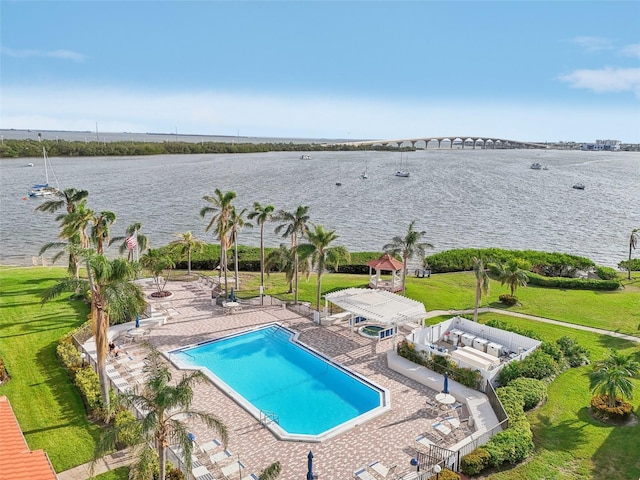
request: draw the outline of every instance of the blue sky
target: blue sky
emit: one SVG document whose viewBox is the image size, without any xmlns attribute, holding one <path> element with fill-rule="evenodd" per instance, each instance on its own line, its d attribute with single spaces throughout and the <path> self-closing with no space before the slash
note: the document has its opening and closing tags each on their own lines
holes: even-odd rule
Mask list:
<svg viewBox="0 0 640 480">
<path fill-rule="evenodd" d="M 429 136 L 472 135 L 535 141 L 592 141 L 607 138 L 640 144 L 640 1 L 505 2 L 299 1 L 220 2 L 208 1 L 1 1 L 0 128 L 57 130 L 94 130 L 97 122 L 101 131 L 153 132 L 282 137 L 380 139 Z"/>
</svg>

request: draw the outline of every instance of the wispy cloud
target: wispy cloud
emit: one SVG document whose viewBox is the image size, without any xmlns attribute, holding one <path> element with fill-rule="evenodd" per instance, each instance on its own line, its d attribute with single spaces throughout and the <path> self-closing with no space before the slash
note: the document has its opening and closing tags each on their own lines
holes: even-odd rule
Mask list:
<svg viewBox="0 0 640 480">
<path fill-rule="evenodd" d="M 625 56 L 634 57 L 640 59 L 640 44 L 631 44 L 625 46 L 621 49 L 621 53 Z"/>
<path fill-rule="evenodd" d="M 8 48 L 3 46 L 4 47 L 0 47 L 0 52 L 4 55 L 16 58 L 44 57 L 81 62 L 85 60 L 87 56 L 83 54 L 69 50 L 65 50 L 61 49 L 57 50 L 41 50 L 29 49 L 17 50 Z"/>
<path fill-rule="evenodd" d="M 600 37 L 581 36 L 575 38 L 571 40 L 577 45 L 589 52 L 597 52 L 614 49 L 613 41 L 611 39 Z"/>
<path fill-rule="evenodd" d="M 571 87 L 587 89 L 600 93 L 607 92 L 623 92 L 630 91 L 640 98 L 640 68 L 606 68 L 597 70 L 577 70 L 569 74 L 563 75 L 559 77 L 561 81 L 568 83 Z"/>
</svg>

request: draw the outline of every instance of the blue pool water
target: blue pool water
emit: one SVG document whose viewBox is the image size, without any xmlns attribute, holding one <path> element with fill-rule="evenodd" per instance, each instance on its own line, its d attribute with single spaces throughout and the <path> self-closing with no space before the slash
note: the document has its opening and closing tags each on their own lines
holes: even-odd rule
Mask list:
<svg viewBox="0 0 640 480">
<path fill-rule="evenodd" d="M 171 353 L 172 357 L 187 365 L 205 367 L 258 410 L 274 412 L 279 418 L 279 427 L 289 434 L 298 435 L 319 435 L 381 406 L 383 402 L 383 391 L 364 381 L 291 340 L 294 332 L 278 325 L 270 326 L 217 340 Z"/>
</svg>

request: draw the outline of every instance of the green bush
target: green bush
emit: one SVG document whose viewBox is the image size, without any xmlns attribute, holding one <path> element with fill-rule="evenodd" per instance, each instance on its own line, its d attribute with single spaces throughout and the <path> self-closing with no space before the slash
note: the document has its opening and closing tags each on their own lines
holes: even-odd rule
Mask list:
<svg viewBox="0 0 640 480">
<path fill-rule="evenodd" d="M 594 412 L 600 417 L 615 420 L 625 420 L 633 413 L 633 405 L 624 401 L 620 398 L 616 398 L 616 407 L 608 407 L 608 395 L 597 395 L 591 398 L 591 406 Z"/>
<path fill-rule="evenodd" d="M 71 340 L 71 337 L 67 337 L 62 339 L 56 348 L 56 353 L 61 362 L 70 372 L 72 378 L 74 377 L 76 372 L 81 366 L 81 354 Z"/>
<path fill-rule="evenodd" d="M 489 466 L 490 456 L 486 449 L 482 447 L 478 447 L 470 453 L 461 459 L 461 471 L 466 475 L 472 476 L 476 475 Z"/>
<path fill-rule="evenodd" d="M 505 385 L 518 377 L 536 378 L 537 379 L 553 378 L 559 371 L 559 367 L 554 358 L 539 349 L 520 361 L 512 361 L 501 371 L 498 378 L 501 385 Z"/>
<path fill-rule="evenodd" d="M 595 271 L 599 278 L 603 280 L 616 280 L 617 278 L 617 272 L 614 268 L 601 266 L 596 266 Z"/>
<path fill-rule="evenodd" d="M 141 434 L 140 426 L 135 421 L 135 417 L 131 411 L 127 409 L 123 409 L 115 414 L 113 421 L 113 425 L 117 433 L 117 441 L 127 446 L 133 446 L 140 442 L 140 432 Z"/>
<path fill-rule="evenodd" d="M 528 422 L 522 422 L 503 431 L 495 435 L 491 439 L 484 447 L 487 451 L 490 457 L 489 466 L 499 466 L 505 463 L 515 464 L 527 458 L 533 452 L 534 448 L 533 437 Z"/>
<path fill-rule="evenodd" d="M 556 341 L 570 367 L 578 367 L 589 363 L 590 351 L 579 345 L 576 340 L 567 336 L 563 336 Z"/>
<path fill-rule="evenodd" d="M 558 344 L 549 342 L 543 341 L 540 346 L 540 350 L 541 350 L 545 353 L 550 356 L 558 363 L 562 362 L 564 355 L 562 350 Z"/>
<path fill-rule="evenodd" d="M 90 366 L 76 370 L 75 380 L 74 381 L 81 394 L 85 400 L 87 406 L 90 411 L 94 412 L 102 407 L 101 392 L 99 380 L 97 373 Z"/>
<path fill-rule="evenodd" d="M 632 259 L 631 262 L 631 270 L 634 271 L 640 271 L 640 258 L 636 258 L 638 259 Z M 620 270 L 628 271 L 629 260 L 625 260 L 620 262 L 617 265 Z"/>
<path fill-rule="evenodd" d="M 545 400 L 547 395 L 547 386 L 545 382 L 537 379 L 520 377 L 514 380 L 507 385 L 512 387 L 522 394 L 524 402 L 523 409 L 527 411 L 535 407 Z"/>
<path fill-rule="evenodd" d="M 0 358 L 0 383 L 3 383 L 9 380 L 9 376 L 6 367 L 2 358 Z"/>
<path fill-rule="evenodd" d="M 546 288 L 575 289 L 586 290 L 603 290 L 610 291 L 619 289 L 621 287 L 621 283 L 617 280 L 602 280 L 575 278 L 551 277 L 547 277 L 533 273 L 527 273 L 529 280 L 528 285 L 539 286 Z"/>
<path fill-rule="evenodd" d="M 518 302 L 518 298 L 509 294 L 501 294 L 499 297 L 499 301 L 503 304 L 507 306 L 512 306 L 516 305 Z"/>
<path fill-rule="evenodd" d="M 456 473 L 450 470 L 445 468 L 440 472 L 438 476 L 438 480 L 460 480 L 460 476 Z"/>
<path fill-rule="evenodd" d="M 493 327 L 498 328 L 502 330 L 513 332 L 524 336 L 538 340 L 542 340 L 541 336 L 536 332 L 530 330 L 507 324 L 504 320 L 492 319 L 488 321 L 487 320 L 486 325 Z"/>
</svg>

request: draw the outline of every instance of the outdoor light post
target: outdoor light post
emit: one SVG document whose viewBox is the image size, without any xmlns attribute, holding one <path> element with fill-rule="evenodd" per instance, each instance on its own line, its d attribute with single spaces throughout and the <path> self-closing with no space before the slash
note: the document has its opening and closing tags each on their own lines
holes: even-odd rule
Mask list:
<svg viewBox="0 0 640 480">
<path fill-rule="evenodd" d="M 81 367 L 84 368 L 85 366 L 86 353 L 82 352 L 80 355 L 81 359 Z"/>
<path fill-rule="evenodd" d="M 440 479 L 439 478 L 439 473 L 441 472 L 442 468 L 441 469 L 440 465 L 435 465 L 433 469 L 436 474 L 436 480 Z"/>
</svg>

